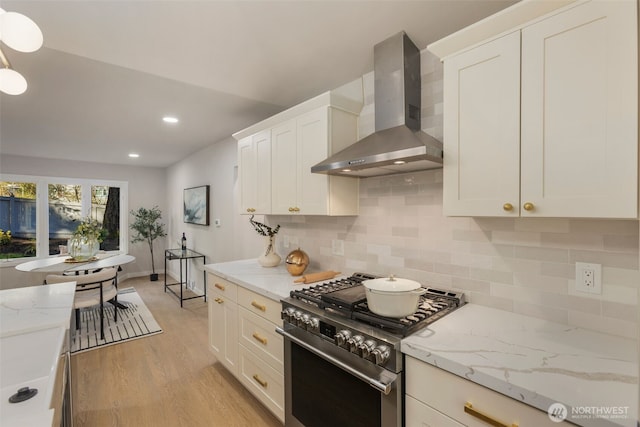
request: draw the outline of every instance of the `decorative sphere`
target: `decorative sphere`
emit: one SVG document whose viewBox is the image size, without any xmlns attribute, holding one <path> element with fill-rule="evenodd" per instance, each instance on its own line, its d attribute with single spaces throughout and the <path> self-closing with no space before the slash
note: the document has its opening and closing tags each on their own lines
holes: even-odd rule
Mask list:
<svg viewBox="0 0 640 427">
<path fill-rule="evenodd" d="M 308 266 L 309 262 L 309 258 L 307 254 L 299 248 L 294 250 L 287 255 L 285 262 L 287 270 L 292 276 L 301 276 Z"/>
</svg>

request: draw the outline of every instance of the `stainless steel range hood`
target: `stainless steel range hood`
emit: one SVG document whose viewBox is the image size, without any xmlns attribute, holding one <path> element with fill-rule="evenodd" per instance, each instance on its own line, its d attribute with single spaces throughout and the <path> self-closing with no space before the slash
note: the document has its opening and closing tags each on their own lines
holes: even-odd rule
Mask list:
<svg viewBox="0 0 640 427">
<path fill-rule="evenodd" d="M 420 51 L 403 31 L 374 46 L 375 108 L 375 132 L 312 167 L 310 172 L 346 176 L 361 177 L 376 176 L 442 167 L 442 143 L 421 130 L 420 116 L 421 104 Z"/>
</svg>

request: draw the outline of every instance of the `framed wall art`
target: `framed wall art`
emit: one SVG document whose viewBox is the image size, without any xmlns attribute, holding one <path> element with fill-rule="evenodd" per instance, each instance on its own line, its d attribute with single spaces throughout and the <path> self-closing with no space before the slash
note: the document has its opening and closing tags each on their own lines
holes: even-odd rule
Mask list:
<svg viewBox="0 0 640 427">
<path fill-rule="evenodd" d="M 195 187 L 184 189 L 183 200 L 183 213 L 184 222 L 199 225 L 209 225 L 209 212 L 210 208 L 209 185 L 205 185 L 203 186 Z"/>
</svg>

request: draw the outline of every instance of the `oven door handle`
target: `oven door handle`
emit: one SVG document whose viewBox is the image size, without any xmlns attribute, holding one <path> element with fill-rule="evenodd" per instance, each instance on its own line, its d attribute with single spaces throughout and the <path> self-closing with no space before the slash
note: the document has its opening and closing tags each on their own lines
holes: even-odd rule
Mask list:
<svg viewBox="0 0 640 427">
<path fill-rule="evenodd" d="M 289 340 L 311 352 L 351 374 L 364 381 L 374 388 L 386 395 L 390 393 L 392 388 L 392 384 L 396 381 L 398 375 L 390 373 L 391 379 L 389 382 L 383 382 L 375 378 L 373 378 L 359 371 L 330 355 L 318 349 L 278 327 L 276 327 L 276 332 Z"/>
</svg>

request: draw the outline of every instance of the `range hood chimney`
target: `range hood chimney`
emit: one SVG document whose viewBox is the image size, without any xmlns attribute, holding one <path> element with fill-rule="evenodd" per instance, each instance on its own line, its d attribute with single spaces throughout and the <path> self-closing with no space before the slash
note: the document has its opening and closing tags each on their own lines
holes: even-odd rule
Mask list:
<svg viewBox="0 0 640 427">
<path fill-rule="evenodd" d="M 310 172 L 344 176 L 363 177 L 386 175 L 442 167 L 442 142 L 421 131 L 421 94 L 420 51 L 403 31 L 374 46 L 375 110 L 375 132 L 312 167 Z"/>
</svg>

